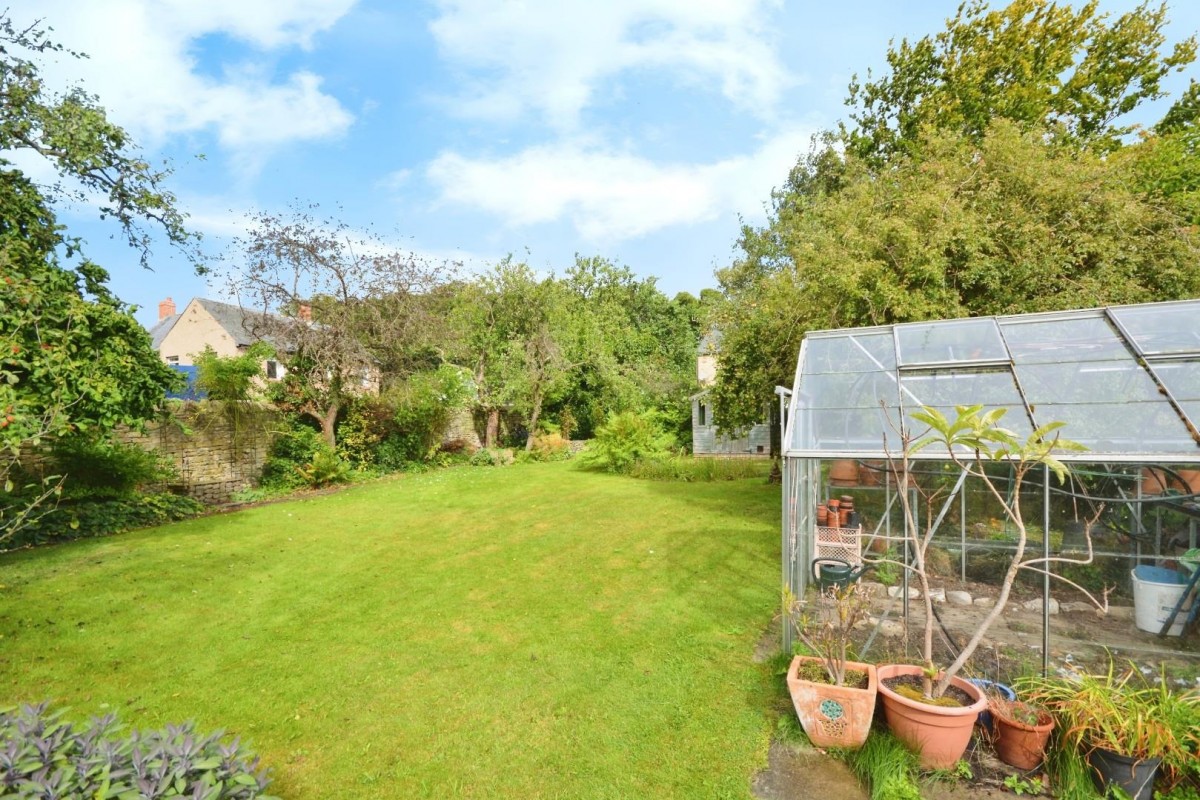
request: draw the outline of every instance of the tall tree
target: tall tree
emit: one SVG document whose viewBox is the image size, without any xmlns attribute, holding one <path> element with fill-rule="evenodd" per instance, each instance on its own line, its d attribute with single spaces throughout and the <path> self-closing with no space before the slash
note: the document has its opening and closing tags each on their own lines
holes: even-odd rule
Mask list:
<svg viewBox="0 0 1200 800">
<path fill-rule="evenodd" d="M 378 387 L 381 379 L 379 352 L 394 355 L 424 337 L 430 323 L 430 304 L 424 300 L 446 277 L 448 266 L 429 263 L 410 254 L 392 249 L 377 234 L 358 234 L 338 219 L 318 219 L 313 208 L 297 208 L 285 215 L 264 212 L 252 216 L 249 232 L 234 244 L 235 255 L 244 261 L 243 269 L 230 275 L 230 287 L 246 309 L 247 325 L 256 335 L 272 343 L 285 358 L 288 370 L 282 388 L 281 402 L 317 422 L 330 446 L 336 443 L 336 419 L 352 394 Z"/>
<path fill-rule="evenodd" d="M 1194 124 L 1200 91 L 1193 87 L 1177 102 L 1158 129 L 1133 142 L 1128 115 L 1146 101 L 1163 97 L 1162 78 L 1194 61 L 1197 43 L 1190 37 L 1164 52 L 1166 6 L 1145 3 L 1116 18 L 1099 13 L 1096 1 L 1074 8 L 1043 0 L 1017 0 L 995 11 L 981 0 L 968 0 L 942 32 L 888 49 L 886 73 L 850 84 L 851 124 L 817 138 L 775 194 L 767 225 L 742 229 L 740 258 L 717 274 L 726 298 L 716 316 L 724 334 L 714 412 L 721 425 L 738 426 L 754 421 L 775 383 L 790 383 L 800 339 L 808 329 L 1191 296 L 1197 292 L 1195 223 L 1198 213 Z"/>
<path fill-rule="evenodd" d="M 525 419 L 527 430 L 526 449 L 530 448 L 547 398 L 561 387 L 571 365 L 568 328 L 573 316 L 565 304 L 567 299 L 553 276 L 539 279 L 528 265 L 509 256 L 462 288 L 456 310 L 456 319 L 461 332 L 461 356 L 473 371 L 479 406 L 486 415 L 485 446 L 495 447 L 499 432 L 500 412 L 505 409 L 513 410 Z"/>
<path fill-rule="evenodd" d="M 81 242 L 67 235 L 54 214 L 54 203 L 71 193 L 61 186 L 38 187 L 0 155 L 0 449 L 0 485 L 8 496 L 14 488 L 12 478 L 26 447 L 51 437 L 104 435 L 120 424 L 138 425 L 155 413 L 177 376 L 156 356 L 147 333 L 132 316 L 132 309 L 115 298 L 107 287 L 107 272 L 80 254 Z M 0 153 L 33 152 L 47 159 L 61 176 L 78 184 L 83 192 L 101 197 L 101 216 L 115 218 L 128 241 L 147 262 L 152 229 L 161 229 L 168 241 L 195 255 L 173 196 L 162 187 L 166 171 L 156 171 L 135 152 L 124 131 L 110 122 L 94 98 L 77 91 L 53 97 L 43 84 L 35 59 L 48 53 L 67 53 L 36 27 L 17 29 L 6 12 L 0 12 Z M 54 488 L 45 484 L 15 502 L 9 497 L 0 500 L 0 542 L 12 535 Z"/>
<path fill-rule="evenodd" d="M 888 49 L 888 71 L 877 79 L 851 82 L 849 99 L 854 125 L 846 133 L 848 150 L 878 167 L 917 143 L 924 127 L 947 129 L 978 140 L 996 118 L 1008 119 L 1041 130 L 1057 131 L 1068 138 L 1103 149 L 1115 149 L 1133 128 L 1120 120 L 1145 101 L 1163 97 L 1162 78 L 1194 61 L 1197 40 L 1191 36 L 1163 54 L 1166 3 L 1153 7 L 1148 1 L 1115 18 L 1098 12 L 1098 0 L 1074 8 L 1045 0 L 1015 0 L 1002 9 L 991 10 L 986 0 L 968 0 L 940 33 Z"/>
</svg>

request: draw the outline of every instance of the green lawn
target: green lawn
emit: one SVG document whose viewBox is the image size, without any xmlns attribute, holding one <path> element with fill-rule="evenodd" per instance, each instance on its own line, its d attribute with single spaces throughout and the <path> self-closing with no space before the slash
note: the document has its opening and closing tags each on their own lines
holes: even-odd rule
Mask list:
<svg viewBox="0 0 1200 800">
<path fill-rule="evenodd" d="M 113 707 L 127 723 L 150 727 L 188 718 L 248 738 L 275 772 L 274 792 L 288 798 L 747 798 L 750 777 L 765 761 L 777 680 L 750 658 L 778 600 L 778 490 L 758 480 L 706 483 L 659 483 L 585 472 L 567 463 L 438 471 L 125 535 L 0 556 L 0 702 L 53 698 L 79 717 Z"/>
</svg>

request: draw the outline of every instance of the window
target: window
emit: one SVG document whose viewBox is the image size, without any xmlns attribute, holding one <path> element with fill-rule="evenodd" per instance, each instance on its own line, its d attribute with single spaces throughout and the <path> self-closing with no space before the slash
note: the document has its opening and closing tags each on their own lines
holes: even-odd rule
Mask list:
<svg viewBox="0 0 1200 800">
<path fill-rule="evenodd" d="M 279 376 L 278 373 L 278 362 L 272 359 L 266 361 L 266 376 L 268 380 L 277 380 Z"/>
<path fill-rule="evenodd" d="M 174 355 L 172 356 L 167 356 L 165 360 L 168 365 L 178 366 L 179 362 L 179 356 Z"/>
<path fill-rule="evenodd" d="M 706 405 L 701 401 L 698 405 L 698 423 L 701 427 L 707 425 L 706 416 Z"/>
</svg>

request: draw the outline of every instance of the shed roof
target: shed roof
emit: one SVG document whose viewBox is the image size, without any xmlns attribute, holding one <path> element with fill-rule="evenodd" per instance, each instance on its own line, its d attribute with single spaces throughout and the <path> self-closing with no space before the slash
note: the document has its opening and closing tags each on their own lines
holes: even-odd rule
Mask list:
<svg viewBox="0 0 1200 800">
<path fill-rule="evenodd" d="M 1047 422 L 1064 421 L 1063 437 L 1083 443 L 1090 451 L 1068 456 L 1077 461 L 1200 462 L 1200 299 L 1048 313 L 957 319 L 808 333 L 801 346 L 786 435 L 787 455 L 798 457 L 852 456 L 878 459 L 900 450 L 900 419 L 911 427 L 910 411 L 930 405 L 952 416 L 955 406 L 981 404 L 988 408 L 1007 408 L 1001 424 L 1023 436 Z"/>
</svg>

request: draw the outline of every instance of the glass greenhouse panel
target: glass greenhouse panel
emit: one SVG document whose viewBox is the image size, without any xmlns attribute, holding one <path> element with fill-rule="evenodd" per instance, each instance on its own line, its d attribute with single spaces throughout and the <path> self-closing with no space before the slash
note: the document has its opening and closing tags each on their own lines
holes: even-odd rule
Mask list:
<svg viewBox="0 0 1200 800">
<path fill-rule="evenodd" d="M 900 380 L 905 392 L 905 404 L 953 407 L 959 405 L 982 404 L 992 406 L 1010 406 L 1023 407 L 1022 399 L 1009 369 L 1005 367 L 994 369 L 943 369 L 902 373 Z"/>
<path fill-rule="evenodd" d="M 814 408 L 879 408 L 882 402 L 894 407 L 898 400 L 898 388 L 894 372 L 871 372 L 818 373 L 802 375 L 799 391 L 806 407 Z"/>
<path fill-rule="evenodd" d="M 895 330 L 899 363 L 903 366 L 957 362 L 1008 360 L 1008 354 L 996 324 L 992 318 L 979 318 L 927 323 L 896 325 Z"/>
<path fill-rule="evenodd" d="M 892 426 L 899 418 L 894 406 L 885 413 L 883 408 L 833 409 L 807 409 L 799 412 L 794 420 L 793 437 L 790 449 L 843 452 L 880 452 L 886 446 L 894 449 L 899 447 L 899 439 Z"/>
<path fill-rule="evenodd" d="M 1141 352 L 1146 355 L 1174 355 L 1195 353 L 1200 355 L 1200 326 L 1195 322 L 1200 315 L 1200 301 L 1185 301 L 1173 303 L 1160 303 L 1141 306 L 1112 308 L 1110 312 L 1118 322 L 1130 335 Z"/>
<path fill-rule="evenodd" d="M 1066 423 L 1060 432 L 1064 438 L 1078 442 L 1097 454 L 1180 453 L 1195 453 L 1198 449 L 1179 417 L 1167 403 L 1155 402 L 1096 403 L 1092 404 L 1040 404 L 1034 410 L 1036 422 L 1041 425 L 1056 421 Z"/>
<path fill-rule="evenodd" d="M 1026 321 L 1000 321 L 1001 329 L 1014 363 L 1067 363 L 1084 361 L 1132 359 L 1132 353 L 1108 319 L 1097 313 L 1089 317 L 1041 319 Z"/>
<path fill-rule="evenodd" d="M 804 373 L 819 374 L 853 372 L 890 371 L 895 369 L 895 354 L 893 338 L 888 331 L 832 337 L 812 337 L 807 340 L 805 360 L 802 369 Z"/>
<path fill-rule="evenodd" d="M 1200 360 L 1189 359 L 1187 360 L 1153 363 L 1152 368 L 1167 389 L 1177 401 L 1192 400 L 1200 400 Z"/>
<path fill-rule="evenodd" d="M 1118 362 L 1090 361 L 1077 364 L 1017 364 L 1014 369 L 1029 403 L 1036 407 L 1044 403 L 1146 402 L 1159 400 L 1161 396 L 1157 386 L 1145 369 L 1132 360 Z"/>
</svg>

